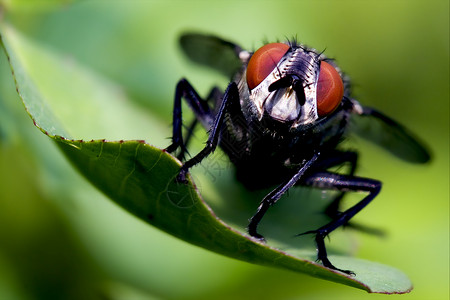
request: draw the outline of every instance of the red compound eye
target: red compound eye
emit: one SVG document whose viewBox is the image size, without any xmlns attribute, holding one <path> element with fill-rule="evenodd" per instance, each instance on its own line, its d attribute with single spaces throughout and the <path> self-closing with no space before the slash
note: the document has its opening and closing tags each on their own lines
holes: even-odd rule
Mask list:
<svg viewBox="0 0 450 300">
<path fill-rule="evenodd" d="M 271 43 L 263 46 L 256 51 L 251 58 L 248 64 L 246 77 L 248 86 L 250 90 L 254 89 L 258 85 L 273 71 L 284 55 L 290 48 L 288 45 L 281 43 Z"/>
<path fill-rule="evenodd" d="M 317 86 L 317 106 L 319 118 L 325 116 L 333 112 L 337 108 L 341 101 L 343 97 L 344 91 L 344 86 L 341 78 L 338 72 L 333 66 L 326 62 L 322 60 L 320 67 L 320 72 L 318 81 Z"/>
</svg>

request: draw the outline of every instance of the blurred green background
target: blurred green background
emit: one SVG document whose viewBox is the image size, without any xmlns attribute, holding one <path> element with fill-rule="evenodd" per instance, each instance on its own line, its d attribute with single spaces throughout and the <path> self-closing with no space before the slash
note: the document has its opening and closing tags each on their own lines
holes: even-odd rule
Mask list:
<svg viewBox="0 0 450 300">
<path fill-rule="evenodd" d="M 167 126 L 166 132 L 154 132 L 149 128 L 146 137 L 125 132 L 121 139 L 145 139 L 157 147 L 168 146 L 174 86 L 181 77 L 187 77 L 202 95 L 214 84 L 226 87 L 227 80 L 212 72 L 188 63 L 176 46 L 179 34 L 188 30 L 217 34 L 252 50 L 263 42 L 295 36 L 298 40 L 317 49 L 326 49 L 326 54 L 337 59 L 339 65 L 353 80 L 355 97 L 365 104 L 375 106 L 404 124 L 428 143 L 433 153 L 433 162 L 424 166 L 410 165 L 363 141 L 356 141 L 361 153 L 359 174 L 383 180 L 383 192 L 356 218 L 366 224 L 384 229 L 389 233 L 384 239 L 358 233 L 357 256 L 397 267 L 410 276 L 415 288 L 410 294 L 401 296 L 373 295 L 345 286 L 286 271 L 257 266 L 223 257 L 185 243 L 143 223 L 116 206 L 74 171 L 49 138 L 34 127 L 15 90 L 13 79 L 4 52 L 0 54 L 0 299 L 153 299 L 226 299 L 230 298 L 291 299 L 354 299 L 396 297 L 408 299 L 449 299 L 449 1 L 84 1 L 4 1 L 0 2 L 0 17 L 42 46 L 80 64 L 111 81 L 143 110 Z M 115 135 L 115 128 L 104 131 L 105 139 Z M 203 189 L 211 183 L 201 183 Z"/>
</svg>

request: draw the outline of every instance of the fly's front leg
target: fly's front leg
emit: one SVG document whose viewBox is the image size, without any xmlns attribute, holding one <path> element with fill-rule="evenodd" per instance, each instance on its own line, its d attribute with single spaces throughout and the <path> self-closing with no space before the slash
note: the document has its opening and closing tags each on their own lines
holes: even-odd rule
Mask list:
<svg viewBox="0 0 450 300">
<path fill-rule="evenodd" d="M 193 135 L 195 128 L 199 122 L 199 117 L 196 117 L 187 128 L 187 132 L 183 143 L 184 147 L 181 147 L 181 150 L 177 156 L 177 157 L 180 161 L 184 161 L 185 155 L 186 153 L 189 154 L 188 149 L 187 151 L 188 145 Z M 213 103 L 217 104 L 223 97 L 223 93 L 216 87 L 214 87 L 210 92 L 206 100 L 207 103 Z M 204 118 L 203 123 L 209 122 L 207 123 L 212 122 L 213 119 L 208 117 L 207 121 L 205 115 L 202 115 L 203 120 Z M 201 110 L 200 109 L 200 113 L 204 113 L 205 109 Z"/>
<path fill-rule="evenodd" d="M 185 158 L 186 152 L 189 156 L 189 151 L 187 150 L 188 146 L 189 143 L 193 135 L 193 133 L 197 124 L 198 124 L 198 119 L 196 118 L 192 120 L 191 124 L 187 127 L 187 131 L 186 136 L 184 140 L 183 147 L 181 147 L 180 151 L 177 156 L 177 158 L 181 161 L 185 161 Z"/>
<path fill-rule="evenodd" d="M 355 215 L 364 208 L 367 204 L 371 202 L 379 192 L 381 188 L 381 182 L 371 179 L 338 174 L 326 172 L 321 173 L 317 173 L 310 176 L 302 183 L 305 185 L 325 189 L 336 189 L 342 191 L 367 192 L 369 194 L 356 204 L 343 212 L 337 217 L 327 224 L 316 230 L 309 231 L 299 235 L 314 233 L 316 235 L 315 239 L 317 246 L 318 256 L 318 260 L 322 261 L 323 265 L 328 268 L 336 270 L 349 274 L 355 274 L 351 271 L 347 270 L 341 270 L 335 267 L 328 259 L 324 241 L 325 237 L 340 226 L 344 225 Z"/>
<path fill-rule="evenodd" d="M 186 79 L 181 79 L 177 84 L 175 93 L 173 115 L 173 125 L 172 144 L 167 147 L 166 151 L 170 153 L 174 152 L 179 146 L 181 149 L 180 155 L 183 155 L 186 151 L 186 145 L 183 140 L 182 131 L 183 124 L 182 123 L 182 107 L 181 100 L 184 98 L 195 114 L 197 119 L 204 124 L 211 124 L 214 118 L 213 114 L 206 101 L 202 99 L 191 85 Z"/>
<path fill-rule="evenodd" d="M 223 99 L 211 128 L 209 137 L 204 148 L 195 156 L 184 163 L 180 170 L 177 180 L 181 182 L 186 182 L 186 174 L 190 168 L 199 163 L 206 157 L 215 150 L 217 146 L 226 111 L 228 106 L 239 101 L 239 94 L 237 86 L 235 82 L 231 82 L 228 87 L 224 94 Z"/>
<path fill-rule="evenodd" d="M 318 160 L 319 154 L 314 154 L 314 156 L 303 165 L 297 172 L 294 176 L 284 183 L 279 186 L 267 195 L 261 202 L 254 216 L 250 220 L 250 222 L 247 228 L 249 234 L 257 239 L 264 240 L 264 237 L 257 232 L 257 227 L 258 225 L 269 208 L 275 204 L 285 192 L 299 181 L 299 180 L 312 165 Z"/>
</svg>

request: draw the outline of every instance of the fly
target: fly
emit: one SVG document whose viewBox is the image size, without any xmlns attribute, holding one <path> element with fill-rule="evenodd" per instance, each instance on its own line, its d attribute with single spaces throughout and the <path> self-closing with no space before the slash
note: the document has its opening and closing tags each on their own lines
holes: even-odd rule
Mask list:
<svg viewBox="0 0 450 300">
<path fill-rule="evenodd" d="M 355 175 L 358 157 L 356 152 L 337 149 L 338 145 L 349 132 L 350 120 L 356 123 L 356 132 L 367 138 L 374 140 L 399 157 L 413 163 L 424 163 L 430 160 L 429 152 L 408 130 L 398 123 L 375 109 L 363 106 L 350 96 L 349 82 L 334 62 L 322 53 L 293 41 L 266 44 L 253 53 L 245 50 L 235 44 L 213 36 L 197 34 L 184 34 L 180 40 L 183 49 L 192 60 L 211 67 L 233 78 L 224 93 L 214 88 L 207 99 L 202 99 L 186 79 L 181 79 L 176 86 L 173 114 L 173 129 L 172 144 L 165 149 L 171 153 L 179 149 L 178 155 L 184 162 L 177 178 L 179 182 L 185 182 L 187 172 L 220 146 L 234 165 L 237 178 L 249 188 L 263 188 L 274 186 L 274 190 L 264 197 L 247 227 L 249 235 L 260 240 L 265 239 L 258 231 L 258 225 L 269 208 L 274 205 L 287 190 L 294 186 L 305 186 L 328 190 L 341 191 L 326 211 L 332 220 L 319 228 L 301 234 L 315 234 L 318 258 L 325 267 L 348 274 L 355 274 L 351 271 L 338 269 L 328 259 L 324 239 L 332 232 L 349 221 L 378 195 L 382 185 L 380 181 Z M 199 121 L 209 132 L 209 137 L 204 148 L 196 156 L 184 161 L 190 134 L 183 138 L 181 100 L 186 100 L 196 117 L 189 130 L 189 134 Z M 338 211 L 345 192 L 366 192 L 365 197 L 353 206 L 343 211 Z M 348 174 L 335 173 L 329 169 L 347 163 L 351 166 Z M 370 130 L 376 126 L 381 128 L 377 131 Z"/>
</svg>

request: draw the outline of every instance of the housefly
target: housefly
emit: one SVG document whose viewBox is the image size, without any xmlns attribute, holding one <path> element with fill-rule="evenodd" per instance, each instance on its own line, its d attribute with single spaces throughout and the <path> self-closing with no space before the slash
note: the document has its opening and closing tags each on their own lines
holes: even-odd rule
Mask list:
<svg viewBox="0 0 450 300">
<path fill-rule="evenodd" d="M 186 79 L 181 79 L 176 86 L 173 114 L 173 131 L 172 142 L 166 149 L 170 154 L 179 149 L 178 155 L 184 162 L 179 172 L 178 181 L 185 182 L 188 170 L 199 163 L 219 146 L 234 164 L 237 178 L 247 187 L 255 189 L 273 186 L 273 190 L 263 198 L 247 228 L 252 237 L 265 240 L 258 230 L 258 225 L 269 208 L 275 204 L 285 192 L 294 186 L 305 186 L 328 190 L 340 191 L 327 210 L 331 221 L 319 228 L 302 234 L 315 234 L 318 258 L 325 267 L 348 274 L 354 272 L 336 268 L 328 259 L 324 238 L 338 228 L 344 225 L 377 196 L 381 187 L 381 181 L 354 175 L 358 157 L 356 152 L 342 150 L 337 146 L 349 132 L 350 124 L 355 122 L 356 132 L 380 144 L 399 157 L 413 163 L 426 163 L 430 158 L 428 151 L 408 130 L 398 123 L 375 109 L 363 106 L 350 96 L 349 82 L 334 62 L 322 53 L 293 41 L 266 44 L 254 52 L 246 51 L 234 43 L 213 36 L 189 33 L 181 36 L 180 43 L 183 50 L 191 60 L 213 68 L 232 78 L 224 93 L 215 88 L 206 99 L 202 99 Z M 209 131 L 209 137 L 204 148 L 196 155 L 187 160 L 183 160 L 193 128 L 198 122 Z M 182 134 L 182 99 L 186 100 L 196 117 L 185 138 Z M 353 206 L 343 211 L 339 210 L 341 200 L 346 192 L 363 192 L 367 195 Z M 350 164 L 349 171 L 344 174 L 329 170 L 344 164 Z"/>
</svg>

